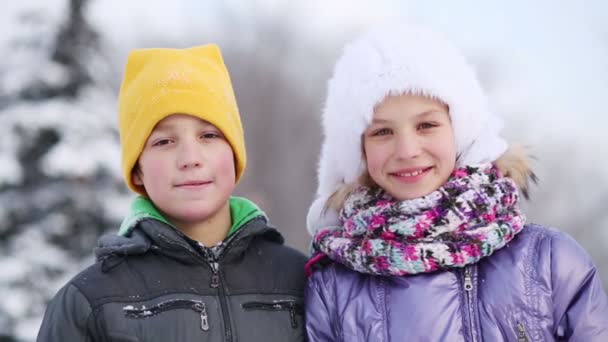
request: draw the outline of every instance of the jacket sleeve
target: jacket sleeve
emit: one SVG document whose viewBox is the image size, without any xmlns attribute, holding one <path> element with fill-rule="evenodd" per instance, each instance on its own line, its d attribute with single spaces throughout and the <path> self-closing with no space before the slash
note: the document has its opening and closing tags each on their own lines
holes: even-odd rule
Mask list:
<svg viewBox="0 0 608 342">
<path fill-rule="evenodd" d="M 564 234 L 556 234 L 551 240 L 551 279 L 553 288 L 554 320 L 556 324 L 555 338 L 564 338 L 570 341 L 608 341 L 608 298 L 603 288 L 602 282 L 590 257 L 582 247 L 572 238 Z"/>
<path fill-rule="evenodd" d="M 89 302 L 81 292 L 73 284 L 68 284 L 56 294 L 47 307 L 37 338 L 37 342 L 64 342 L 62 341 L 87 342 L 94 341 L 88 330 L 88 322 L 91 316 L 92 311 Z"/>
<path fill-rule="evenodd" d="M 338 341 L 338 335 L 335 330 L 337 326 L 330 317 L 335 317 L 335 307 L 332 308 L 331 302 L 328 299 L 333 297 L 330 292 L 333 287 L 331 285 L 332 282 L 326 280 L 324 273 L 329 270 L 321 270 L 314 273 L 309 277 L 305 293 L 306 323 L 307 334 L 309 342 L 325 342 Z"/>
</svg>

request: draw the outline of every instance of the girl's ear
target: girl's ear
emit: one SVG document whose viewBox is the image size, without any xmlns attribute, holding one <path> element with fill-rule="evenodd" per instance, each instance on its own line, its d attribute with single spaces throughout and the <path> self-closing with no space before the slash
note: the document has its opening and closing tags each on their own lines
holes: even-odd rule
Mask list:
<svg viewBox="0 0 608 342">
<path fill-rule="evenodd" d="M 538 182 L 538 178 L 531 168 L 530 161 L 535 158 L 529 155 L 528 149 L 522 145 L 512 145 L 495 161 L 496 165 L 503 175 L 510 178 L 514 181 L 525 198 L 529 199 L 530 182 L 537 184 Z"/>
</svg>

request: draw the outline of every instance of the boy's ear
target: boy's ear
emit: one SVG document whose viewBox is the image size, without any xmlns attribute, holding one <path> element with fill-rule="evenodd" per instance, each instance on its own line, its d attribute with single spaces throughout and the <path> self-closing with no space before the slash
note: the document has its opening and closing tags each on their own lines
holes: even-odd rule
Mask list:
<svg viewBox="0 0 608 342">
<path fill-rule="evenodd" d="M 144 186 L 143 181 L 141 178 L 141 171 L 137 165 L 135 168 L 134 167 L 131 174 L 133 183 L 134 184 L 141 187 L 143 187 Z"/>
</svg>

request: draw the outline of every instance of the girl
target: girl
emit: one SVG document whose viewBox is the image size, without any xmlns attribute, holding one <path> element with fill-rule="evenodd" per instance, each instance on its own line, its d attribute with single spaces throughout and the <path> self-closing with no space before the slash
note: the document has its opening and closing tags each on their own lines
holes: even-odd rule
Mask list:
<svg viewBox="0 0 608 342">
<path fill-rule="evenodd" d="M 310 275 L 306 295 L 306 318 L 310 341 L 549 341 L 553 340 L 608 341 L 608 300 L 591 259 L 573 239 L 555 230 L 535 224 L 527 224 L 518 204 L 520 192 L 527 197 L 528 182 L 535 179 L 524 150 L 507 144 L 500 135 L 501 120 L 491 112 L 484 94 L 472 68 L 458 51 L 442 38 L 420 27 L 381 29 L 367 33 L 346 48 L 330 81 L 323 119 L 325 138 L 321 153 L 317 196 L 308 213 L 308 228 L 313 236 L 313 255 L 306 268 Z"/>
</svg>

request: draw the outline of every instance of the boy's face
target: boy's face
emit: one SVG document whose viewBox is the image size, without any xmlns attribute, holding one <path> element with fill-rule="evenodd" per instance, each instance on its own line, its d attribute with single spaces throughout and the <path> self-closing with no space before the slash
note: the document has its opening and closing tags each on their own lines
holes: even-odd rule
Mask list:
<svg viewBox="0 0 608 342">
<path fill-rule="evenodd" d="M 153 202 L 167 217 L 169 221 L 178 227 L 204 222 L 211 218 L 225 206 L 235 186 L 235 169 L 233 153 L 231 147 L 223 135 L 214 125 L 193 116 L 181 114 L 175 114 L 167 117 L 157 124 L 148 139 L 139 158 L 137 171 L 133 171 L 133 183 L 142 187 Z"/>
<path fill-rule="evenodd" d="M 368 171 L 374 182 L 397 199 L 402 200 L 418 198 L 427 195 L 441 186 L 447 181 L 455 167 L 456 155 L 455 139 L 447 107 L 438 101 L 419 96 L 402 95 L 388 97 L 376 108 L 371 125 L 365 131 L 363 139 Z"/>
</svg>

